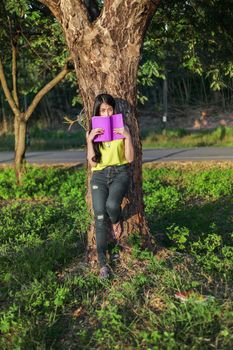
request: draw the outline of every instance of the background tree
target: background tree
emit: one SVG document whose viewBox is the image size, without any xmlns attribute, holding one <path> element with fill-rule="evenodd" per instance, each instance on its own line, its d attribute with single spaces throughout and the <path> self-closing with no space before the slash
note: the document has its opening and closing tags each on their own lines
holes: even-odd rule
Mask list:
<svg viewBox="0 0 233 350">
<path fill-rule="evenodd" d="M 27 125 L 28 121 L 41 99 L 57 84 L 66 76 L 70 69 L 67 64 L 72 60 L 67 55 L 67 51 L 61 37 L 60 28 L 48 10 L 39 4 L 22 0 L 16 3 L 11 0 L 4 0 L 1 8 L 0 19 L 1 23 L 0 40 L 2 48 L 0 59 L 0 81 L 7 101 L 12 109 L 14 116 L 15 148 L 15 168 L 18 181 L 20 184 L 23 167 L 25 152 L 25 144 Z M 11 85 L 9 82 L 9 68 L 11 68 Z M 37 79 L 42 75 L 45 79 Z"/>
<path fill-rule="evenodd" d="M 196 102 L 201 104 L 210 102 L 214 104 L 213 98 L 220 94 L 223 106 L 225 108 L 227 97 L 230 103 L 232 87 L 233 68 L 232 61 L 233 33 L 232 27 L 233 15 L 233 5 L 232 1 L 221 1 L 217 0 L 205 1 L 194 0 L 188 1 L 171 1 L 162 2 L 151 23 L 144 42 L 142 60 L 140 69 L 141 85 L 151 86 L 151 91 L 156 90 L 162 84 L 162 80 L 165 76 L 165 71 L 168 79 L 168 91 L 170 104 L 175 105 L 194 105 Z M 158 96 L 156 101 L 160 102 L 162 96 Z M 141 88 L 141 96 L 145 89 Z"/>
</svg>

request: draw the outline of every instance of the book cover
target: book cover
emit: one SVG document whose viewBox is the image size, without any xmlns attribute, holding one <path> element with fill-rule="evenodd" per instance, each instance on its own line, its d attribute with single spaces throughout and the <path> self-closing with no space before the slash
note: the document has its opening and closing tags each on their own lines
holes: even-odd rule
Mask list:
<svg viewBox="0 0 233 350">
<path fill-rule="evenodd" d="M 116 128 L 120 128 L 124 127 L 123 115 L 121 114 L 115 114 L 111 116 L 93 116 L 92 119 L 92 127 L 93 129 L 98 128 L 102 128 L 104 129 L 104 133 L 95 137 L 94 142 L 107 142 L 115 140 L 124 138 L 124 136 L 119 134 L 114 134 L 113 131 Z"/>
</svg>

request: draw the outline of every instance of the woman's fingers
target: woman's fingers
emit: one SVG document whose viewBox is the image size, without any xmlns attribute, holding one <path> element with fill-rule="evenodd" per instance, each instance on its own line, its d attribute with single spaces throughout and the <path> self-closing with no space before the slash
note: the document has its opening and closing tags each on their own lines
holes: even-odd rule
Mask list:
<svg viewBox="0 0 233 350">
<path fill-rule="evenodd" d="M 93 129 L 93 132 L 95 135 L 100 134 L 101 134 L 105 131 L 101 128 L 96 128 L 98 129 Z"/>
<path fill-rule="evenodd" d="M 124 128 L 116 128 L 112 131 L 116 134 L 123 134 L 124 132 Z"/>
<path fill-rule="evenodd" d="M 127 137 L 128 133 L 129 135 L 129 130 L 127 126 L 126 126 L 122 128 L 116 128 L 113 130 L 114 134 L 120 134 L 126 137 Z"/>
<path fill-rule="evenodd" d="M 95 128 L 97 129 L 92 129 L 88 136 L 89 140 L 93 141 L 94 137 L 98 135 L 103 134 L 104 130 L 103 128 Z"/>
</svg>

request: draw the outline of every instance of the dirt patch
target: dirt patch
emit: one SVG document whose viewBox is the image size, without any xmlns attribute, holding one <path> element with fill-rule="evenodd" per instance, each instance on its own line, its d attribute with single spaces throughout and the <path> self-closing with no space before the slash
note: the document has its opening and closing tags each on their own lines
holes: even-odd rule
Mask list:
<svg viewBox="0 0 233 350">
<path fill-rule="evenodd" d="M 185 129 L 190 130 L 213 129 L 219 126 L 233 126 L 233 111 L 224 111 L 220 109 L 212 107 L 207 106 L 197 107 L 198 108 L 183 107 L 179 109 L 175 109 L 168 113 L 166 127 L 172 129 Z M 155 129 L 164 127 L 165 123 L 162 121 L 163 113 L 160 113 L 153 110 L 149 111 L 145 111 L 140 109 L 138 115 L 139 113 L 139 121 L 140 129 Z"/>
</svg>

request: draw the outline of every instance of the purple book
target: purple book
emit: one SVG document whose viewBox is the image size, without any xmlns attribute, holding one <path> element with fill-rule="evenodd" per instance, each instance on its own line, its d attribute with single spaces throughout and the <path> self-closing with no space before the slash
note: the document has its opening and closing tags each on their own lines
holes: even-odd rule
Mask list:
<svg viewBox="0 0 233 350">
<path fill-rule="evenodd" d="M 123 116 L 122 114 L 115 114 L 111 116 L 93 116 L 92 119 L 92 129 L 98 128 L 102 128 L 104 129 L 104 133 L 95 137 L 94 142 L 100 142 L 111 141 L 119 139 L 126 138 L 122 135 L 118 134 L 114 134 L 113 131 L 116 128 L 120 128 L 124 127 Z"/>
</svg>

